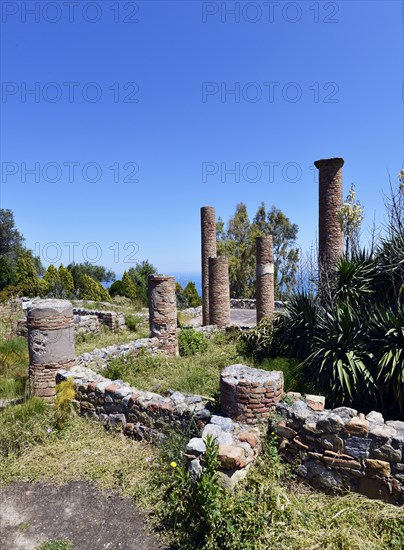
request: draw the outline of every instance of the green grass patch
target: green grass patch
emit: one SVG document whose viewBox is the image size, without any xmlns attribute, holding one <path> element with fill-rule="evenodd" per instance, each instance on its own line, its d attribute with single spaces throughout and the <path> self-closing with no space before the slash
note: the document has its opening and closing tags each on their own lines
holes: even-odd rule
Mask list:
<svg viewBox="0 0 404 550">
<path fill-rule="evenodd" d="M 28 362 L 29 364 L 27 339 L 20 337 L 16 337 L 12 339 L 0 341 L 0 398 L 12 399 L 24 396 L 28 374 Z"/>
<path fill-rule="evenodd" d="M 38 550 L 73 550 L 73 545 L 71 541 L 67 539 L 61 539 L 57 540 L 51 541 L 46 541 L 40 545 L 37 549 Z"/>
<path fill-rule="evenodd" d="M 137 331 L 135 332 L 125 329 L 115 332 L 111 332 L 106 326 L 101 326 L 99 334 L 78 335 L 75 340 L 75 351 L 76 355 L 80 355 L 83 353 L 92 351 L 96 348 L 104 348 L 113 345 L 132 341 L 139 338 L 149 337 L 149 328 L 142 324 L 137 326 Z"/>
</svg>

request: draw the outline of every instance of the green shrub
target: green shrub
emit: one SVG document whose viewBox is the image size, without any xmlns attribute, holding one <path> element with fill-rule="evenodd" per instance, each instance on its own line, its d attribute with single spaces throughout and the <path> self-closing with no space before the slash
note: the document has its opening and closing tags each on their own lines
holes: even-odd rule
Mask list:
<svg viewBox="0 0 404 550">
<path fill-rule="evenodd" d="M 253 328 L 240 333 L 237 349 L 240 354 L 247 357 L 250 356 L 256 361 L 260 361 L 266 357 L 272 357 L 276 353 L 273 346 L 273 342 L 275 331 L 276 320 L 264 318 L 257 326 Z"/>
<path fill-rule="evenodd" d="M 143 321 L 143 317 L 142 317 L 138 315 L 128 314 L 126 315 L 125 316 L 125 323 L 127 327 L 130 331 L 136 332 L 140 323 Z"/>
<path fill-rule="evenodd" d="M 202 353 L 207 350 L 208 345 L 207 341 L 203 333 L 196 332 L 194 329 L 182 329 L 179 334 L 178 337 L 179 352 L 181 356 L 187 356 L 194 355 L 198 353 Z"/>
<path fill-rule="evenodd" d="M 86 274 L 83 274 L 80 280 L 80 298 L 84 300 L 103 301 L 110 302 L 110 296 L 108 292 L 102 284 L 96 281 Z"/>
</svg>

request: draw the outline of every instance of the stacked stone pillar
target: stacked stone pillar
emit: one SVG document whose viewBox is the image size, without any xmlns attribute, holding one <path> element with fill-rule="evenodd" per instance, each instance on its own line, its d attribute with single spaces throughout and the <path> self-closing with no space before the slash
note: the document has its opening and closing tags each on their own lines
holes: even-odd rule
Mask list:
<svg viewBox="0 0 404 550">
<path fill-rule="evenodd" d="M 73 308 L 71 303 L 66 300 L 59 300 L 47 299 L 35 303 L 28 310 L 27 320 L 29 357 L 29 383 L 31 395 L 41 397 L 48 401 L 52 401 L 56 393 L 56 374 L 59 369 L 69 370 L 75 364 Z"/>
<path fill-rule="evenodd" d="M 216 231 L 215 208 L 209 206 L 201 207 L 201 245 L 202 267 L 202 302 L 203 326 L 213 324 L 210 319 L 209 296 L 209 257 L 216 257 Z"/>
<path fill-rule="evenodd" d="M 209 265 L 209 314 L 210 324 L 223 328 L 230 325 L 230 292 L 229 283 L 228 262 L 226 257 L 210 257 L 208 265 Z"/>
<path fill-rule="evenodd" d="M 256 315 L 258 324 L 264 318 L 271 318 L 274 313 L 274 274 L 273 251 L 273 239 L 271 235 L 257 237 L 256 242 Z"/>
<path fill-rule="evenodd" d="M 342 206 L 343 200 L 342 173 L 342 167 L 345 161 L 341 158 L 332 158 L 315 161 L 314 164 L 319 171 L 319 260 L 320 272 L 329 269 L 343 253 L 344 243 L 344 236 L 340 226 L 337 214 L 337 210 Z"/>
<path fill-rule="evenodd" d="M 178 355 L 177 322 L 177 313 L 175 283 L 174 277 L 161 275 L 151 275 L 148 279 L 149 320 L 151 337 L 156 337 L 159 341 L 160 349 L 170 356 Z"/>
</svg>

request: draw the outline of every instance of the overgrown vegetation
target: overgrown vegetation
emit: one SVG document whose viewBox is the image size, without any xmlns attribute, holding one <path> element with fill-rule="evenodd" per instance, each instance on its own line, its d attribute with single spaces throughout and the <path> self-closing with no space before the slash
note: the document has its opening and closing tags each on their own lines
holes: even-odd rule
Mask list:
<svg viewBox="0 0 404 550">
<path fill-rule="evenodd" d="M 183 329 L 179 332 L 178 336 L 178 340 L 179 352 L 181 356 L 188 356 L 197 354 L 206 351 L 208 347 L 208 343 L 203 333 L 198 332 L 191 328 L 187 329 Z"/>
</svg>

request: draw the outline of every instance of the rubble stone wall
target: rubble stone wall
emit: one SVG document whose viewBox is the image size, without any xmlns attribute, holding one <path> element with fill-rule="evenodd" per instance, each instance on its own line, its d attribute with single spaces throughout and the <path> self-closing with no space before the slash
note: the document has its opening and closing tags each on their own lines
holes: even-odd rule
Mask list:
<svg viewBox="0 0 404 550">
<path fill-rule="evenodd" d="M 139 390 L 119 380 L 113 381 L 104 377 L 85 367 L 75 366 L 69 371 L 62 369 L 57 373 L 56 382 L 60 382 L 72 377 L 74 381 L 76 392 L 76 398 L 73 404 L 79 414 L 101 421 L 110 427 L 122 429 L 123 433 L 138 440 L 144 439 L 149 441 L 161 439 L 170 428 L 189 429 L 191 422 L 195 422 L 201 430 L 211 417 L 210 402 L 197 395 L 186 395 L 180 392 L 172 392 L 167 398 L 152 392 Z"/>
<path fill-rule="evenodd" d="M 283 457 L 294 464 L 298 463 L 297 473 L 308 481 L 315 487 L 340 492 L 351 491 L 358 492 L 372 498 L 377 498 L 397 504 L 404 504 L 404 421 L 385 421 L 380 413 L 373 411 L 366 415 L 347 407 L 341 407 L 331 410 L 322 410 L 324 401 L 316 400 L 304 400 L 297 394 L 292 404 L 278 403 L 276 407 L 277 417 L 275 430 L 280 438 L 280 451 Z"/>
</svg>

